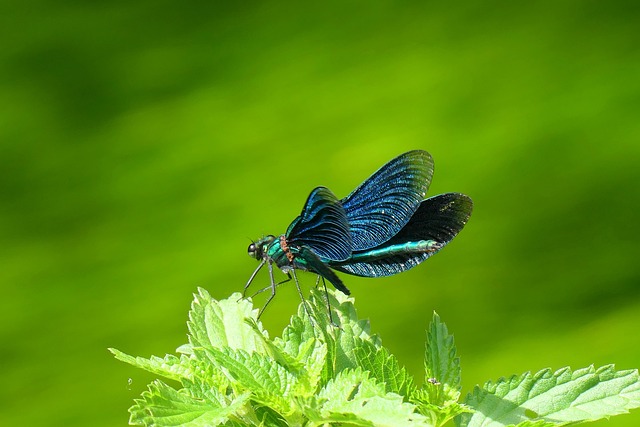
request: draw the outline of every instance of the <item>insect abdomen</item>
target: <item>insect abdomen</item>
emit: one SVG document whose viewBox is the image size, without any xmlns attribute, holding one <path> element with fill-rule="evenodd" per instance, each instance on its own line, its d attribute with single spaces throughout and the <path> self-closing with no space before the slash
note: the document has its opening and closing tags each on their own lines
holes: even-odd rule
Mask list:
<svg viewBox="0 0 640 427">
<path fill-rule="evenodd" d="M 433 240 L 420 240 L 420 241 L 397 244 L 370 250 L 354 253 L 347 263 L 365 262 L 396 255 L 415 254 L 434 252 L 442 246 L 437 242 Z"/>
</svg>

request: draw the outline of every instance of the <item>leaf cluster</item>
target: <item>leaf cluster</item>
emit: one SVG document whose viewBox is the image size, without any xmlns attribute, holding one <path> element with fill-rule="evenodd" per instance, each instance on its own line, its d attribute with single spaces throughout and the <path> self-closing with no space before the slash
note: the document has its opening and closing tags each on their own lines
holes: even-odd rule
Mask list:
<svg viewBox="0 0 640 427">
<path fill-rule="evenodd" d="M 280 337 L 271 339 L 259 320 L 251 302 L 235 294 L 224 300 L 216 301 L 203 289 L 199 289 L 191 306 L 188 324 L 188 343 L 178 348 L 177 355 L 145 358 L 131 356 L 110 348 L 116 358 L 172 381 L 173 386 L 159 379 L 152 382 L 130 409 L 130 424 L 148 426 L 323 426 L 327 425 L 437 427 L 453 420 L 458 427 L 493 426 L 543 427 L 595 420 L 625 412 L 640 405 L 640 381 L 637 370 L 617 371 L 611 366 L 573 371 L 567 368 L 554 372 L 546 370 L 533 374 L 527 373 L 477 387 L 461 402 L 461 370 L 453 338 L 435 312 L 428 330 L 423 385 L 418 387 L 407 371 L 370 330 L 368 322 L 357 318 L 352 299 L 339 292 L 329 292 L 329 313 L 324 291 L 313 290 L 305 307 L 302 303 Z"/>
</svg>

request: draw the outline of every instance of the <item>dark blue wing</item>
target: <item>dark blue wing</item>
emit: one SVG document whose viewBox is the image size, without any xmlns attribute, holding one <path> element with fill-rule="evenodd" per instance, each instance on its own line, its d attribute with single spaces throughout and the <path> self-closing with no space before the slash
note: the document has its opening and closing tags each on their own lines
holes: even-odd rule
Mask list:
<svg viewBox="0 0 640 427">
<path fill-rule="evenodd" d="M 300 247 L 304 246 L 310 248 L 316 255 L 327 260 L 341 261 L 349 258 L 352 252 L 352 241 L 348 222 L 345 211 L 337 197 L 328 189 L 324 187 L 317 187 L 310 194 L 300 215 L 289 226 L 286 233 L 286 238 L 289 245 Z"/>
<path fill-rule="evenodd" d="M 471 215 L 473 208 L 473 203 L 470 197 L 461 193 L 446 193 L 431 197 L 423 201 L 407 225 L 391 239 L 386 243 L 390 245 L 421 240 L 434 240 L 443 246 L 452 240 L 464 227 Z"/>
<path fill-rule="evenodd" d="M 465 225 L 471 214 L 473 206 L 472 200 L 466 195 L 459 193 L 447 193 L 432 197 L 423 201 L 409 222 L 391 239 L 378 247 L 369 250 L 354 252 L 354 258 L 375 251 L 378 255 L 364 262 L 356 262 L 350 263 L 349 260 L 336 264 L 330 263 L 330 267 L 349 274 L 367 277 L 377 277 L 394 275 L 416 266 L 437 252 L 454 238 Z M 423 252 L 412 252 L 396 253 L 385 255 L 385 250 L 395 246 L 417 241 L 431 241 L 436 242 L 434 248 Z"/>
<path fill-rule="evenodd" d="M 425 197 L 433 174 L 433 161 L 431 156 L 427 151 L 415 150 L 403 154 L 393 159 L 383 166 L 345 198 L 340 201 L 344 207 L 351 230 L 354 250 L 363 250 L 375 247 L 385 242 L 394 236 L 406 225 Z"/>
</svg>

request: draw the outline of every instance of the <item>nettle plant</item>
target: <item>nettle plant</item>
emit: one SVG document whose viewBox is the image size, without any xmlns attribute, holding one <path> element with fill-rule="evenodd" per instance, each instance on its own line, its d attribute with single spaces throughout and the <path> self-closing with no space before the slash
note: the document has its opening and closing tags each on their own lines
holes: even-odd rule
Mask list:
<svg viewBox="0 0 640 427">
<path fill-rule="evenodd" d="M 441 426 L 452 422 L 459 427 L 492 427 L 503 426 L 536 427 L 558 426 L 596 420 L 623 413 L 640 406 L 640 380 L 637 370 L 615 370 L 613 364 L 597 368 L 592 366 L 574 371 L 564 368 L 554 372 L 548 369 L 533 374 L 529 372 L 477 386 L 461 400 L 461 371 L 453 337 L 435 312 L 428 329 L 424 364 L 425 372 L 423 384 L 418 387 L 410 374 L 382 344 L 379 337 L 371 333 L 368 321 L 357 319 L 352 299 L 339 292 L 329 291 L 331 319 L 328 310 L 324 290 L 313 290 L 305 311 L 302 303 L 281 336 L 272 340 L 257 318 L 258 310 L 238 293 L 218 302 L 203 289 L 199 289 L 192 304 L 188 324 L 188 343 L 176 349 L 178 354 L 147 358 L 130 356 L 115 349 L 109 349 L 118 359 L 173 381 L 173 386 L 159 380 L 154 380 L 130 409 L 130 424 L 149 426 L 408 426 Z"/>
</svg>

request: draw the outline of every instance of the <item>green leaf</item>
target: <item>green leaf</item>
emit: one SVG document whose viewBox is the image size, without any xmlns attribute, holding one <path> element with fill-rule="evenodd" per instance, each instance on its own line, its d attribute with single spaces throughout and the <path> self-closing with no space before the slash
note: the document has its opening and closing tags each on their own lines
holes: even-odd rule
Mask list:
<svg viewBox="0 0 640 427">
<path fill-rule="evenodd" d="M 259 333 L 259 327 L 257 323 L 254 319 L 245 319 L 246 323 L 256 331 L 258 336 L 262 336 L 263 340 L 263 344 L 267 351 L 275 361 L 290 371 L 295 371 L 304 374 L 305 369 L 304 362 L 298 359 L 285 351 L 282 347 L 278 345 L 279 341 L 271 341 Z"/>
<path fill-rule="evenodd" d="M 468 407 L 459 403 L 460 391 L 460 364 L 456 352 L 453 335 L 449 334 L 447 327 L 434 311 L 432 320 L 427 331 L 427 343 L 425 351 L 425 380 L 421 389 L 416 391 L 410 395 L 410 401 L 416 404 L 420 412 L 429 418 L 432 424 L 440 426 L 462 413 L 470 411 Z"/>
<path fill-rule="evenodd" d="M 304 360 L 306 364 L 304 371 L 306 374 L 306 380 L 307 390 L 310 392 L 316 392 L 322 378 L 322 373 L 326 365 L 327 349 L 327 345 L 319 340 L 312 339 L 305 342 L 305 344 L 301 349 L 299 355 L 300 361 Z M 304 396 L 308 395 L 305 391 Z"/>
<path fill-rule="evenodd" d="M 460 396 L 461 380 L 461 373 L 459 357 L 457 358 L 453 335 L 449 334 L 447 327 L 440 319 L 437 313 L 434 312 L 432 320 L 427 333 L 427 343 L 425 353 L 425 382 L 422 388 L 427 391 L 429 398 L 429 403 L 441 406 L 449 402 L 457 402 Z"/>
<path fill-rule="evenodd" d="M 357 364 L 355 350 L 362 341 L 372 342 L 376 346 L 380 346 L 380 339 L 375 335 L 371 334 L 368 320 L 360 320 L 357 316 L 353 298 L 349 297 L 338 291 L 328 289 L 326 294 L 324 289 L 312 289 L 308 307 L 311 311 L 311 315 L 315 322 L 315 333 L 322 334 L 319 338 L 327 344 L 327 361 L 323 374 L 324 383 L 346 368 L 355 368 Z M 298 314 L 299 318 L 304 318 L 304 308 L 301 304 Z M 326 299 L 328 295 L 331 309 L 331 320 L 330 318 Z"/>
<path fill-rule="evenodd" d="M 188 357 L 184 356 L 179 357 L 172 355 L 167 355 L 163 358 L 155 356 L 151 356 L 151 358 L 135 357 L 131 356 L 116 349 L 109 348 L 109 350 L 117 359 L 152 373 L 163 376 L 169 379 L 180 381 L 185 378 L 193 379 L 194 373 L 194 367 Z"/>
<path fill-rule="evenodd" d="M 360 369 L 352 370 L 347 368 L 337 375 L 318 395 L 320 406 L 318 414 L 310 414 L 310 419 L 316 426 L 329 422 L 337 422 L 363 426 L 404 426 L 408 427 L 427 426 L 431 425 L 424 416 L 416 412 L 416 407 L 409 403 L 403 402 L 402 396 L 394 393 L 387 393 L 383 384 L 377 382 L 369 377 L 368 373 Z"/>
<path fill-rule="evenodd" d="M 182 384 L 192 395 L 197 397 L 209 393 L 217 392 L 220 395 L 227 395 L 234 396 L 229 388 L 230 384 L 227 378 L 220 369 L 213 365 L 201 363 L 201 367 L 197 372 L 193 379 L 183 379 Z"/>
<path fill-rule="evenodd" d="M 269 336 L 257 320 L 258 311 L 254 310 L 250 301 L 242 298 L 239 293 L 235 293 L 225 300 L 215 301 L 206 290 L 199 288 L 192 304 L 188 324 L 190 344 L 193 350 L 204 348 L 220 348 L 227 347 L 249 351 L 264 351 L 264 336 Z M 244 319 L 254 319 L 258 327 L 257 331 L 246 323 Z M 189 352 L 188 348 L 180 348 L 184 352 Z"/>
<path fill-rule="evenodd" d="M 427 391 L 423 389 L 419 389 L 410 396 L 410 401 L 416 405 L 419 412 L 426 416 L 434 426 L 441 426 L 445 424 L 450 420 L 461 414 L 469 412 L 474 412 L 467 406 L 457 402 L 450 402 L 442 406 L 429 403 L 429 395 Z"/>
<path fill-rule="evenodd" d="M 155 426 L 159 427 L 170 426 L 195 427 L 215 426 L 223 424 L 232 416 L 238 412 L 248 398 L 248 394 L 240 396 L 227 405 L 214 398 L 210 399 L 195 398 L 184 392 L 180 392 L 157 380 L 149 385 L 149 390 L 143 393 L 141 399 L 137 399 L 134 406 L 130 410 L 130 425 Z"/>
<path fill-rule="evenodd" d="M 265 426 L 272 427 L 289 427 L 290 425 L 288 421 L 281 415 L 272 409 L 266 406 L 257 406 L 255 409 L 255 415 L 256 421 L 253 425 Z"/>
<path fill-rule="evenodd" d="M 361 341 L 355 350 L 355 354 L 358 366 L 369 372 L 372 377 L 377 381 L 385 386 L 385 391 L 399 394 L 403 396 L 410 396 L 414 391 L 413 378 L 403 366 L 401 368 L 396 358 L 384 347 L 377 347 L 370 341 Z"/>
<path fill-rule="evenodd" d="M 274 338 L 274 343 L 291 355 L 299 360 L 300 351 L 308 340 L 316 340 L 316 334 L 314 329 L 316 326 L 310 322 L 302 305 L 300 303 L 297 314 L 292 315 L 289 323 L 284 329 L 281 338 L 279 337 Z M 325 325 L 321 325 L 320 328 L 324 329 Z M 320 317 L 321 322 L 325 320 Z"/>
<path fill-rule="evenodd" d="M 340 406 L 347 402 L 352 401 L 356 395 L 363 397 L 382 396 L 386 394 L 384 385 L 373 380 L 369 377 L 369 373 L 360 369 L 353 370 L 349 369 L 340 373 L 334 379 L 330 380 L 324 388 L 317 395 L 319 399 L 324 400 L 325 404 L 322 406 L 326 409 L 330 409 L 335 406 Z"/>
<path fill-rule="evenodd" d="M 554 372 L 545 370 L 533 375 L 528 373 L 475 388 L 464 404 L 457 402 L 460 392 L 460 367 L 453 338 L 435 312 L 427 334 L 428 341 L 425 353 L 425 384 L 417 390 L 409 374 L 370 331 L 369 323 L 357 318 L 352 299 L 336 291 L 312 290 L 306 311 L 302 303 L 279 339 L 271 340 L 259 321 L 250 300 L 243 300 L 238 293 L 222 301 L 213 300 L 205 290 L 199 288 L 189 315 L 189 343 L 178 348 L 179 356 L 140 358 L 109 349 L 120 360 L 181 383 L 182 388 L 177 390 L 160 381 L 153 382 L 131 409 L 130 423 L 151 426 L 291 426 L 323 426 L 329 424 L 365 426 L 425 426 L 440 427 L 454 417 L 459 427 L 548 427 L 598 419 L 622 413 L 640 406 L 640 380 L 637 370 L 616 372 L 612 365 L 597 369 L 590 367 L 573 372 L 567 368 Z M 331 305 L 329 312 L 325 299 L 328 295 Z"/>
<path fill-rule="evenodd" d="M 295 410 L 292 396 L 311 395 L 313 391 L 309 391 L 306 386 L 306 377 L 301 380 L 294 374 L 268 356 L 260 353 L 248 353 L 242 350 L 235 350 L 228 347 L 223 350 L 211 349 L 207 351 L 212 359 L 228 377 L 234 388 L 240 393 L 246 391 L 251 392 L 251 399 L 263 405 L 268 406 L 284 416 L 290 416 Z"/>
<path fill-rule="evenodd" d="M 627 412 L 631 409 L 640 407 L 640 379 L 637 370 L 615 371 L 613 364 L 596 369 L 592 366 L 574 371 L 564 368 L 553 373 L 548 368 L 535 374 L 527 373 L 507 379 L 502 379 L 495 383 L 488 382 L 482 388 L 476 387 L 473 392 L 467 396 L 466 403 L 476 411 L 473 415 L 463 415 L 457 419 L 459 426 L 470 427 L 482 426 L 491 427 L 516 425 L 521 426 L 532 426 L 563 425 L 584 421 L 592 421 Z"/>
</svg>

